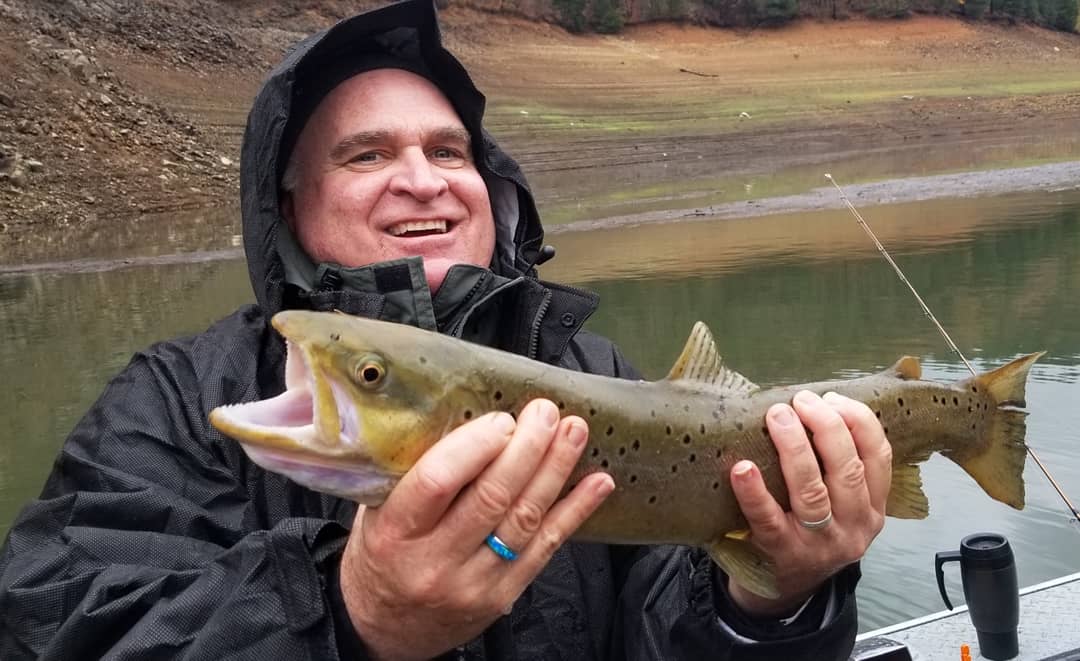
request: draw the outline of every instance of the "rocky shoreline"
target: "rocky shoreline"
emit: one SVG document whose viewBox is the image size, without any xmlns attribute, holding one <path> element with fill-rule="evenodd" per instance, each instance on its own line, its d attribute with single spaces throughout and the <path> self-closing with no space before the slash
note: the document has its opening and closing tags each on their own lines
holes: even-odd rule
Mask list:
<svg viewBox="0 0 1080 661">
<path fill-rule="evenodd" d="M 1080 110 L 1080 82 L 1069 82 L 1080 61 L 1080 37 L 1023 26 L 1011 27 L 924 18 L 888 23 L 864 21 L 796 25 L 787 30 L 746 35 L 675 24 L 638 26 L 617 37 L 575 36 L 547 24 L 455 6 L 443 13 L 447 43 L 460 54 L 488 92 L 495 133 L 543 188 L 541 204 L 572 204 L 586 198 L 591 181 L 602 178 L 665 189 L 697 177 L 772 172 L 801 163 L 835 163 L 862 151 L 881 153 L 897 148 L 921 155 L 923 145 L 1004 144 L 1011 136 L 1066 135 Z M 50 3 L 0 2 L 0 56 L 9 76 L 0 79 L 0 271 L 55 269 L 94 258 L 95 268 L 111 268 L 172 252 L 228 255 L 235 246 L 240 144 L 246 111 L 260 79 L 291 43 L 360 8 L 354 4 L 327 0 L 245 4 L 208 0 L 60 0 Z M 1063 72 L 1064 84 L 1050 79 L 1045 93 L 971 96 L 893 95 L 878 103 L 815 102 L 794 110 L 776 99 L 803 100 L 791 86 L 818 85 L 811 76 L 849 65 L 851 48 L 861 48 L 868 73 L 848 72 L 875 81 L 878 71 L 906 71 L 928 80 L 959 67 L 996 67 L 1026 81 L 1034 67 Z M 818 208 L 839 203 L 831 193 L 818 193 L 692 209 L 624 215 L 548 228 L 554 233 L 590 228 Z M 1029 189 L 1028 173 L 1005 176 L 983 173 L 953 179 L 904 180 L 856 190 L 887 203 L 913 195 L 944 196 Z M 724 66 L 738 74 L 706 79 L 684 73 Z M 567 106 L 546 107 L 546 97 L 558 89 Z M 754 112 L 721 109 L 734 96 Z M 1073 176 L 1066 164 L 1048 167 Z M 544 67 L 529 65 L 542 53 Z M 911 170 L 885 172 L 895 178 Z"/>
</svg>

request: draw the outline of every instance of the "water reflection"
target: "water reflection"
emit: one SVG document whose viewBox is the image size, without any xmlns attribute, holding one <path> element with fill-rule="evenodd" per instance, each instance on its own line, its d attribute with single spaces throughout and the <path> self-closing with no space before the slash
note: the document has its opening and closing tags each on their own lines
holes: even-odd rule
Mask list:
<svg viewBox="0 0 1080 661">
<path fill-rule="evenodd" d="M 762 385 L 857 376 L 888 366 L 904 353 L 921 357 L 927 377 L 942 380 L 964 378 L 965 372 L 854 223 L 841 212 L 823 213 L 621 229 L 614 232 L 558 235 L 559 258 L 544 268 L 544 276 L 597 289 L 604 303 L 589 327 L 616 339 L 633 362 L 653 378 L 666 374 L 695 320 L 708 321 L 729 364 Z M 1019 354 L 1044 349 L 1050 353 L 1034 368 L 1029 389 L 1028 438 L 1076 501 L 1080 497 L 1080 409 L 1076 405 L 1080 370 L 1080 193 L 923 203 L 874 209 L 866 215 L 938 316 L 978 369 L 992 368 Z M 0 276 L 0 368 L 8 377 L 0 395 L 0 532 L 4 531 L 23 502 L 37 493 L 63 437 L 133 351 L 159 339 L 199 330 L 251 298 L 246 268 L 238 261 L 125 269 L 73 275 Z M 932 568 L 933 552 L 957 546 L 962 536 L 983 529 L 1008 534 L 1017 556 L 1021 582 L 1026 585 L 1080 569 L 1080 530 L 1070 525 L 1059 500 L 1033 464 L 1026 471 L 1028 508 L 1020 513 L 989 499 L 958 466 L 935 456 L 923 470 L 932 512 L 927 521 L 891 521 L 866 560 L 860 593 L 864 630 L 940 609 Z"/>
<path fill-rule="evenodd" d="M 1029 165 L 1073 159 L 1080 151 L 1080 135 L 1067 123 L 1054 130 L 1049 127 L 1002 142 L 1000 136 L 974 136 L 967 139 L 946 139 L 933 143 L 919 141 L 917 145 L 887 144 L 880 148 L 805 154 L 800 161 L 793 158 L 780 167 L 769 148 L 758 152 L 728 135 L 704 135 L 694 140 L 681 139 L 641 141 L 625 145 L 610 137 L 588 140 L 587 150 L 610 152 L 607 159 L 588 164 L 588 176 L 582 176 L 582 169 L 545 169 L 543 163 L 532 163 L 524 150 L 526 165 L 549 224 L 629 215 L 649 211 L 683 209 L 806 192 L 821 186 L 823 172 L 830 171 L 840 182 L 851 183 Z M 583 148 L 575 144 L 574 154 Z"/>
<path fill-rule="evenodd" d="M 711 325 L 727 363 L 761 385 L 863 375 L 890 365 L 901 354 L 921 356 L 926 378 L 949 381 L 967 377 L 967 372 L 919 310 L 908 291 L 879 256 L 856 225 L 839 212 L 783 217 L 620 230 L 619 241 L 602 242 L 595 236 L 560 236 L 560 258 L 551 266 L 599 291 L 604 302 L 591 327 L 614 338 L 651 379 L 665 375 L 695 320 L 702 319 Z M 1076 503 L 1080 496 L 1080 388 L 1080 194 L 939 202 L 874 209 L 868 216 L 886 245 L 977 370 L 987 370 L 1023 353 L 1045 349 L 1049 354 L 1034 367 L 1028 389 L 1028 439 Z M 964 535 L 985 529 L 1009 535 L 1017 557 L 1021 584 L 1028 585 L 1080 570 L 1080 537 L 1061 501 L 1032 461 L 1025 470 L 1028 507 L 1020 513 L 988 498 L 959 466 L 936 456 L 922 470 L 932 514 L 926 521 L 891 520 L 866 559 L 860 591 L 863 631 L 942 609 L 933 576 L 933 553 L 956 546 Z M 620 279 L 603 278 L 599 270 L 617 262 Z"/>
<path fill-rule="evenodd" d="M 129 361 L 132 352 L 159 340 L 198 331 L 252 297 L 246 269 L 240 261 L 120 270 L 73 275 L 27 275 L 0 277 L 0 368 L 6 376 L 5 387 L 0 390 L 0 530 L 5 531 L 23 501 L 38 492 L 61 442 L 106 383 Z"/>
</svg>

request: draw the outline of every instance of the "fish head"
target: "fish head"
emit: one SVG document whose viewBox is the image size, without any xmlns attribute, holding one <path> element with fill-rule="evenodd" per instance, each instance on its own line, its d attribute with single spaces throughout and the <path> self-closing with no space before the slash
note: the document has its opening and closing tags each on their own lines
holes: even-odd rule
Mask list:
<svg viewBox="0 0 1080 661">
<path fill-rule="evenodd" d="M 273 316 L 272 324 L 286 340 L 285 393 L 265 400 L 219 407 L 211 412 L 210 421 L 218 430 L 240 442 L 254 462 L 317 490 L 347 497 L 371 505 L 379 501 L 430 446 L 461 421 L 461 412 L 469 409 L 471 399 L 461 367 L 469 363 L 458 343 L 446 344 L 441 336 L 409 326 L 354 317 L 343 314 L 285 310 Z"/>
</svg>

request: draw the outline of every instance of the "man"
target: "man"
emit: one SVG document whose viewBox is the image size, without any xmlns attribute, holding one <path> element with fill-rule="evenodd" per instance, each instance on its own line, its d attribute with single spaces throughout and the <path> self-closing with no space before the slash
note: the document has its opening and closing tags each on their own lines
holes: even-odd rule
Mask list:
<svg viewBox="0 0 1080 661">
<path fill-rule="evenodd" d="M 481 416 L 452 432 L 424 455 L 379 508 L 368 509 L 308 490 L 261 469 L 207 424 L 207 412 L 223 403 L 263 399 L 283 391 L 283 344 L 267 323 L 283 307 L 335 310 L 426 327 L 574 369 L 629 378 L 637 376 L 607 340 L 578 330 L 597 302 L 587 293 L 535 279 L 543 234 L 531 195 L 517 166 L 480 128 L 484 100 L 458 62 L 441 47 L 432 6 L 420 0 L 357 16 L 299 45 L 267 80 L 250 114 L 243 150 L 244 242 L 258 305 L 245 307 L 199 336 L 158 345 L 135 357 L 69 437 L 41 496 L 21 513 L 0 558 L 0 658 L 430 658 L 613 659 L 636 658 L 845 659 L 855 632 L 856 563 L 881 527 L 891 461 L 882 429 L 868 409 L 847 399 L 802 394 L 767 416 L 791 496 L 791 513 L 780 510 L 750 462 L 736 464 L 730 478 L 758 545 L 773 557 L 779 571 L 780 599 L 766 600 L 729 581 L 704 553 L 681 547 L 634 548 L 565 542 L 614 487 L 611 476 L 597 473 L 557 498 L 588 437 L 583 419 L 560 416 L 552 402 L 534 401 L 514 420 L 505 414 Z"/>
</svg>

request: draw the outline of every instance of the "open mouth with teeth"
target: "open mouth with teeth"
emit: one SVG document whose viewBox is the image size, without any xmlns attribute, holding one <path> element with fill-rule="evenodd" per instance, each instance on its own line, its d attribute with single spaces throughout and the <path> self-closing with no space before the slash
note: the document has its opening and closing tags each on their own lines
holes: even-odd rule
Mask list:
<svg viewBox="0 0 1080 661">
<path fill-rule="evenodd" d="M 412 238 L 439 235 L 447 233 L 449 229 L 450 225 L 448 221 L 443 219 L 435 219 L 433 220 L 407 221 L 393 225 L 386 230 L 392 235 L 399 237 Z"/>
<path fill-rule="evenodd" d="M 279 395 L 265 400 L 217 407 L 210 413 L 210 421 L 218 430 L 240 442 L 244 450 L 255 463 L 270 471 L 282 474 L 309 488 L 369 504 L 380 503 L 399 476 L 386 473 L 373 463 L 366 450 L 356 406 L 346 389 L 331 376 L 315 366 L 305 348 L 289 340 L 286 364 L 286 391 Z"/>
</svg>

